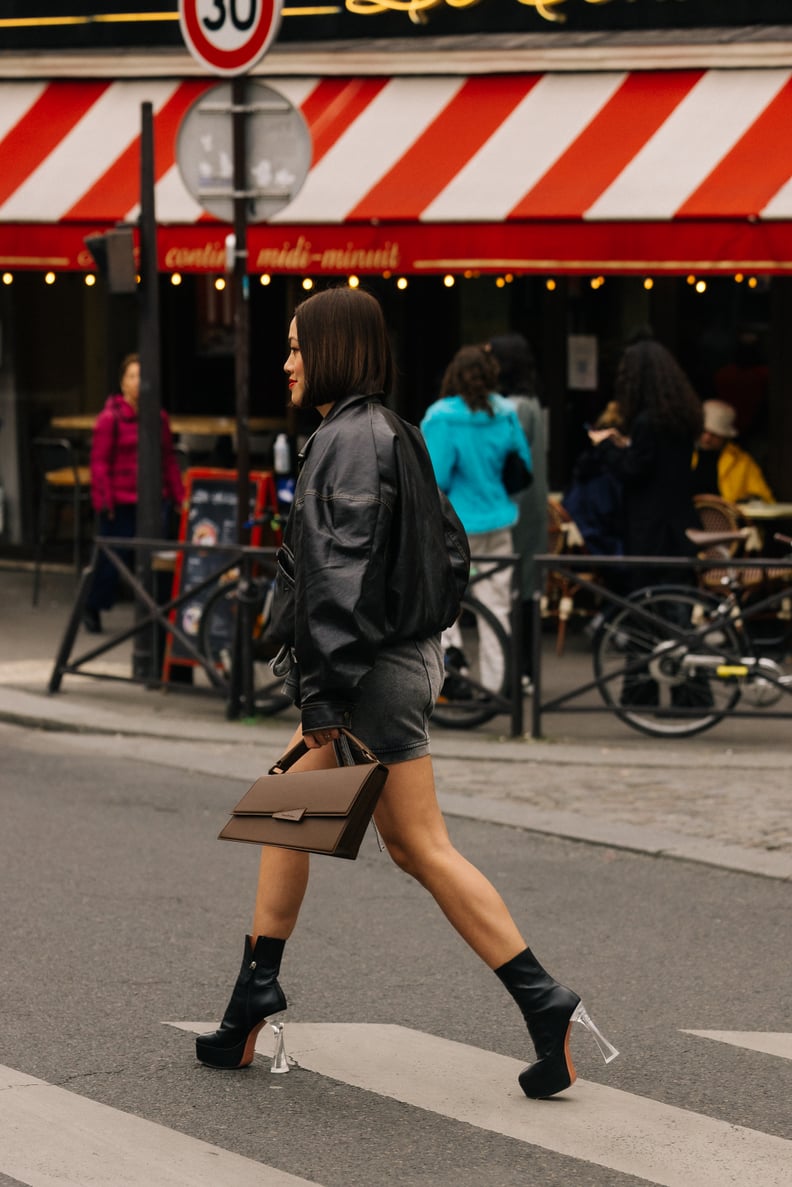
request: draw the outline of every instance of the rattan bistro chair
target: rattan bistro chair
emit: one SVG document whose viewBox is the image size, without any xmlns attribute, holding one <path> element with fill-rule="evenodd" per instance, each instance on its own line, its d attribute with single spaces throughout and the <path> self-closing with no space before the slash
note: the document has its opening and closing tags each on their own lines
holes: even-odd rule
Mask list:
<svg viewBox="0 0 792 1187">
<path fill-rule="evenodd" d="M 45 545 L 59 534 L 64 511 L 69 513 L 72 538 L 72 553 L 76 577 L 80 575 L 83 537 L 83 518 L 91 512 L 91 480 L 89 466 L 79 465 L 73 445 L 67 438 L 39 438 L 33 440 L 34 480 L 38 488 L 38 495 L 34 497 L 34 568 L 32 600 L 34 606 L 38 602 L 42 556 Z"/>
<path fill-rule="evenodd" d="M 694 496 L 694 503 L 703 530 L 710 533 L 742 533 L 741 538 L 708 545 L 697 551 L 700 559 L 721 559 L 744 558 L 745 554 L 758 551 L 758 541 L 739 507 L 718 496 L 702 494 Z M 722 589 L 724 578 L 736 572 L 742 585 L 754 585 L 761 581 L 761 571 L 745 569 L 736 570 L 718 569 L 708 569 L 699 572 L 699 583 L 704 589 Z"/>
</svg>

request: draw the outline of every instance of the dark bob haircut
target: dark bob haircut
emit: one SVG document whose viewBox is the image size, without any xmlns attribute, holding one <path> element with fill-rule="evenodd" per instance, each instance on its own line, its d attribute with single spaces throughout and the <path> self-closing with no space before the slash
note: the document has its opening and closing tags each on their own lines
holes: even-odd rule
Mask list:
<svg viewBox="0 0 792 1187">
<path fill-rule="evenodd" d="M 305 391 L 304 406 L 314 407 L 333 402 L 349 394 L 387 394 L 391 388 L 393 370 L 392 357 L 383 312 L 377 299 L 363 290 L 341 286 L 311 295 L 295 309 L 297 333 L 303 364 Z"/>
</svg>

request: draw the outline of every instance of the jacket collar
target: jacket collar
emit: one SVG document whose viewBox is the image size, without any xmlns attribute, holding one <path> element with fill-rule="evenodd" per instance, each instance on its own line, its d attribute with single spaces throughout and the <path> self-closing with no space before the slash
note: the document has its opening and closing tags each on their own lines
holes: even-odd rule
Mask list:
<svg viewBox="0 0 792 1187">
<path fill-rule="evenodd" d="M 349 409 L 362 403 L 381 403 L 384 393 L 365 394 L 353 393 L 342 397 L 334 403 L 330 411 L 306 442 L 298 454 L 298 465 L 301 466 L 307 457 L 317 434 L 330 422 Z"/>
</svg>

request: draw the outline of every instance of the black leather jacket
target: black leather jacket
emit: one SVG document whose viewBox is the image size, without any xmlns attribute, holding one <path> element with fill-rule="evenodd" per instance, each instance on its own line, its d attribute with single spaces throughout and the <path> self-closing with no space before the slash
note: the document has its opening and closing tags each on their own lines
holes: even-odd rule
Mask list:
<svg viewBox="0 0 792 1187">
<path fill-rule="evenodd" d="M 454 622 L 468 580 L 470 553 L 463 527 L 438 487 L 420 431 L 383 406 L 378 396 L 351 395 L 339 400 L 304 447 L 294 498 L 280 551 L 271 629 L 275 640 L 292 648 L 297 665 L 303 730 L 310 731 L 348 724 L 361 679 L 373 666 L 381 649 L 409 639 L 424 640 Z"/>
</svg>

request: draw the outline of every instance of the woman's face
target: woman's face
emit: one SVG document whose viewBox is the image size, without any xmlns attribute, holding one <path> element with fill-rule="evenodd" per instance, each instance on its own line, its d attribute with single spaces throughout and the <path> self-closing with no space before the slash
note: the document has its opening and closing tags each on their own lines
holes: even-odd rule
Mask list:
<svg viewBox="0 0 792 1187">
<path fill-rule="evenodd" d="M 303 362 L 298 342 L 296 319 L 293 318 L 289 328 L 289 353 L 283 369 L 287 375 L 291 401 L 292 405 L 301 406 L 304 398 L 304 379 Z"/>
<path fill-rule="evenodd" d="M 140 381 L 140 366 L 138 362 L 132 362 L 125 369 L 121 382 L 121 393 L 133 409 L 137 410 L 139 401 Z"/>
</svg>

